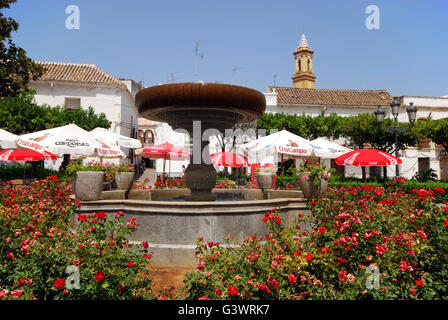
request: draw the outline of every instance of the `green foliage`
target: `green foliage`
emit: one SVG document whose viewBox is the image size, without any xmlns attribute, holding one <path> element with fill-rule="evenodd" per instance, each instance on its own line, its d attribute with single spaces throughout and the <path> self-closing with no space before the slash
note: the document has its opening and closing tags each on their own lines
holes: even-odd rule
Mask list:
<svg viewBox="0 0 448 320">
<path fill-rule="evenodd" d="M 123 212 L 118 212 L 114 215 L 108 215 L 104 212 L 99 212 L 89 215 L 78 215 L 78 224 L 74 226 L 72 219 L 77 213 L 79 202 L 68 197 L 72 194 L 71 184 L 54 177 L 48 178 L 25 187 L 11 187 L 6 185 L 0 186 L 0 299 L 40 299 L 45 300 L 58 299 L 122 299 L 126 300 L 151 298 L 151 281 L 148 277 L 147 264 L 152 255 L 148 250 L 148 243 L 130 244 L 127 239 L 137 228 L 134 216 L 125 221 Z M 79 270 L 79 286 L 75 286 L 74 268 Z"/>
<path fill-rule="evenodd" d="M 0 166 L 0 180 L 22 179 L 24 176 L 24 165 L 15 165 L 13 166 Z M 36 170 L 34 178 L 39 179 L 44 179 L 49 176 L 56 176 L 61 179 L 65 179 L 66 175 L 58 171 L 50 170 L 51 169 L 42 168 L 38 166 Z M 26 177 L 30 177 L 31 169 L 31 164 L 25 164 L 25 173 Z"/>
<path fill-rule="evenodd" d="M 341 124 L 342 118 L 333 113 L 326 117 L 324 110 L 319 116 L 313 117 L 310 115 L 295 115 L 279 113 L 271 114 L 273 113 L 264 113 L 257 123 L 259 129 L 266 129 L 268 135 L 272 129 L 279 131 L 285 128 L 286 130 L 298 135 L 307 139 L 314 139 L 320 137 L 331 137 L 338 138 L 343 133 Z"/>
<path fill-rule="evenodd" d="M 431 118 L 425 121 L 417 121 L 416 126 L 416 131 L 420 139 L 424 139 L 428 138 L 435 143 L 440 145 L 444 147 L 448 153 L 448 118 L 435 120 Z"/>
<path fill-rule="evenodd" d="M 343 117 L 333 113 L 328 116 L 326 116 L 324 111 L 319 116 L 313 117 L 310 115 L 296 115 L 277 113 L 265 113 L 258 121 L 258 128 L 262 128 L 267 130 L 269 135 L 271 129 L 281 130 L 284 128 L 289 131 L 310 140 L 320 137 L 325 137 L 335 139 L 342 137 L 347 138 L 357 148 L 365 148 L 367 144 L 374 148 L 390 153 L 395 151 L 395 137 L 393 132 L 388 132 L 380 128 L 376 121 L 375 115 L 371 113 L 364 113 L 352 116 Z M 398 142 L 399 150 L 403 150 L 409 146 L 413 146 L 417 144 L 417 136 L 416 131 L 412 128 L 398 133 Z M 393 126 L 393 119 L 385 119 L 382 127 Z M 410 125 L 405 123 L 400 123 L 397 125 L 401 127 Z"/>
<path fill-rule="evenodd" d="M 66 125 L 74 122 L 82 128 L 88 131 L 92 130 L 97 127 L 109 128 L 111 122 L 108 121 L 104 113 L 99 114 L 95 114 L 93 108 L 84 109 L 80 108 L 72 110 L 68 110 L 60 107 L 52 107 L 45 105 L 41 106 L 34 103 L 35 90 L 30 89 L 21 91 L 17 96 L 0 99 L 0 127 L 5 130 L 18 135 Z"/>
<path fill-rule="evenodd" d="M 326 166 L 322 164 L 318 163 L 310 163 L 304 159 L 303 159 L 297 172 L 303 173 L 307 173 L 307 175 L 301 178 L 305 181 L 312 181 L 315 186 L 319 186 L 322 180 L 328 181 L 330 179 L 331 175 L 335 170 L 330 168 L 329 170 Z"/>
<path fill-rule="evenodd" d="M 435 181 L 437 180 L 437 174 L 435 170 L 430 168 L 431 169 L 423 169 L 419 171 L 414 175 L 413 179 L 414 179 L 420 182 Z"/>
<path fill-rule="evenodd" d="M 43 73 L 43 68 L 31 59 L 27 57 L 25 50 L 16 46 L 12 40 L 12 36 L 11 33 L 17 31 L 19 27 L 18 22 L 9 17 L 5 17 L 2 10 L 9 8 L 12 3 L 16 2 L 16 0 L 1 0 L 0 3 L 0 85 L 0 97 L 8 97 L 18 95 L 23 88 L 25 88 L 30 80 L 37 80 Z"/>
<path fill-rule="evenodd" d="M 187 274 L 184 283 L 188 299 L 206 298 L 215 299 L 270 299 L 321 300 L 422 299 L 447 299 L 448 273 L 448 207 L 440 208 L 434 204 L 432 191 L 415 190 L 407 194 L 400 189 L 402 179 L 385 188 L 377 187 L 346 188 L 330 190 L 325 197 L 311 203 L 311 213 L 299 216 L 296 226 L 284 226 L 277 209 L 267 212 L 262 220 L 266 223 L 268 234 L 263 237 L 253 235 L 237 242 L 229 238 L 226 247 L 214 242 L 207 243 L 200 237 L 197 242 L 197 269 Z M 377 287 L 374 278 L 378 278 Z"/>
</svg>

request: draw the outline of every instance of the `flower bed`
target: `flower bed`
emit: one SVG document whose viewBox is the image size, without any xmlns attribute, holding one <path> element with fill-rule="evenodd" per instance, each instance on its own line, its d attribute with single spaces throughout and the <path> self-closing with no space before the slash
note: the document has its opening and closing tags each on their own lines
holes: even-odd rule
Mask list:
<svg viewBox="0 0 448 320">
<path fill-rule="evenodd" d="M 447 299 L 448 280 L 448 208 L 435 206 L 432 192 L 414 191 L 406 194 L 400 187 L 399 181 L 385 188 L 373 186 L 350 187 L 330 190 L 325 198 L 311 202 L 311 214 L 299 216 L 296 228 L 286 228 L 275 210 L 266 213 L 264 219 L 271 232 L 263 238 L 253 235 L 232 247 L 222 246 L 218 243 L 206 243 L 199 237 L 197 244 L 197 270 L 186 275 L 184 290 L 188 298 L 235 299 Z M 311 226 L 308 232 L 299 227 L 306 225 Z"/>
<path fill-rule="evenodd" d="M 130 244 L 125 238 L 136 229 L 135 218 L 125 221 L 120 211 L 114 216 L 107 216 L 103 211 L 87 216 L 79 215 L 75 234 L 72 230 L 71 219 L 76 212 L 79 205 L 78 201 L 71 199 L 72 190 L 70 184 L 53 176 L 28 186 L 14 187 L 3 184 L 0 188 L 0 299 L 130 299 L 151 297 L 150 279 L 145 277 L 148 260 L 152 256 L 147 250 L 148 244 Z"/>
</svg>

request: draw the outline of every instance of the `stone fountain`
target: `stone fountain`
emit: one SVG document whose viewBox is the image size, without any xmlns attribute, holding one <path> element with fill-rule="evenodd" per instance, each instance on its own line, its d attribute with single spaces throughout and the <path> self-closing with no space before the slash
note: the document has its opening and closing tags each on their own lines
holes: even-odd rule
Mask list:
<svg viewBox="0 0 448 320">
<path fill-rule="evenodd" d="M 208 129 L 213 128 L 222 131 L 239 123 L 254 121 L 262 115 L 265 109 L 265 99 L 263 94 L 255 90 L 238 86 L 209 83 L 176 83 L 145 88 L 136 94 L 136 102 L 140 115 L 149 119 L 168 123 L 175 129 L 185 129 L 193 138 L 193 155 L 185 174 L 187 189 L 172 190 L 168 189 L 117 191 L 103 191 L 101 201 L 83 201 L 79 212 L 85 214 L 101 211 L 113 215 L 118 211 L 124 211 L 126 219 L 135 216 L 140 227 L 129 240 L 138 242 L 147 241 L 150 249 L 154 254 L 151 262 L 152 266 L 173 267 L 191 267 L 195 265 L 196 238 L 201 235 L 207 242 L 211 241 L 224 243 L 228 235 L 234 235 L 236 239 L 242 239 L 253 234 L 262 235 L 266 233 L 266 226 L 262 219 L 265 213 L 275 207 L 288 225 L 293 225 L 298 214 L 308 212 L 306 199 L 301 198 L 301 192 L 280 190 L 240 189 L 233 190 L 215 189 L 211 192 L 216 183 L 216 172 L 209 158 L 208 141 L 202 141 L 202 134 Z M 183 196 L 187 201 L 172 201 Z M 200 120 L 200 128 L 192 123 Z M 194 159 L 195 153 L 199 153 L 199 159 Z"/>
<path fill-rule="evenodd" d="M 253 121 L 261 117 L 265 110 L 266 104 L 264 95 L 260 92 L 249 88 L 234 85 L 198 82 L 200 83 L 177 83 L 154 86 L 139 91 L 136 96 L 136 104 L 141 116 L 151 120 L 168 123 L 174 129 L 185 129 L 193 139 L 193 152 L 188 166 L 185 172 L 185 186 L 191 190 L 191 194 L 185 195 L 185 200 L 194 201 L 214 201 L 216 196 L 210 192 L 216 184 L 216 171 L 210 160 L 208 149 L 204 153 L 203 150 L 208 147 L 208 141 L 202 141 L 202 134 L 209 129 L 216 129 L 223 133 L 225 129 L 232 128 L 235 124 Z"/>
</svg>

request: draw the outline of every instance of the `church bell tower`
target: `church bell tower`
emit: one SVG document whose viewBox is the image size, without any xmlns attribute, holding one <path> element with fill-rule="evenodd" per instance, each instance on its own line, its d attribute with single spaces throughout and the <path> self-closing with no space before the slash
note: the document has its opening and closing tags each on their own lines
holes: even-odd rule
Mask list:
<svg viewBox="0 0 448 320">
<path fill-rule="evenodd" d="M 292 77 L 293 83 L 293 88 L 315 88 L 315 81 L 316 77 L 313 72 L 313 64 L 312 66 L 313 58 L 313 52 L 309 46 L 306 38 L 304 33 L 302 34 L 299 46 L 293 54 L 295 63 L 295 71 Z"/>
</svg>

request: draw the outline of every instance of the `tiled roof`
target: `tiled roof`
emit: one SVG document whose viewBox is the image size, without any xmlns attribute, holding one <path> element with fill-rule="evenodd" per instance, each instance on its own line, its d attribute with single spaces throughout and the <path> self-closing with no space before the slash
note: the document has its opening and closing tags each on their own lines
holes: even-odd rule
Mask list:
<svg viewBox="0 0 448 320">
<path fill-rule="evenodd" d="M 54 81 L 70 81 L 86 83 L 99 84 L 123 85 L 123 83 L 116 78 L 100 69 L 96 65 L 90 64 L 67 63 L 59 62 L 47 62 L 35 61 L 39 64 L 43 66 L 46 70 L 43 75 L 39 80 Z"/>
<path fill-rule="evenodd" d="M 277 94 L 277 103 L 282 104 L 293 104 L 338 105 L 369 106 L 388 105 L 392 102 L 393 98 L 386 90 L 357 90 L 335 89 L 313 89 L 303 88 L 281 87 L 268 86 L 269 92 L 273 92 L 273 88 Z"/>
</svg>

